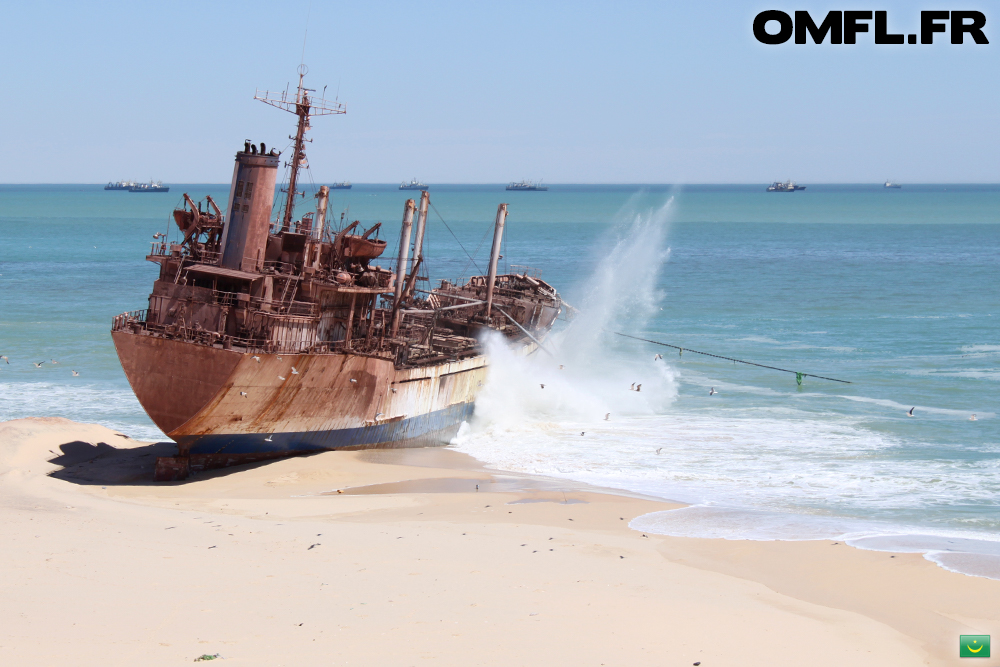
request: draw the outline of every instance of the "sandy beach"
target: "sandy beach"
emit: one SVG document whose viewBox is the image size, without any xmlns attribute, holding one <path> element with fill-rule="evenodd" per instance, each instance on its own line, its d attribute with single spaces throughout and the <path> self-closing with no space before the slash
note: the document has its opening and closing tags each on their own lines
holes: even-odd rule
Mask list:
<svg viewBox="0 0 1000 667">
<path fill-rule="evenodd" d="M 105 428 L 51 417 L 0 423 L 0 591 L 0 665 L 175 665 L 218 654 L 227 664 L 270 665 L 910 665 L 963 664 L 958 657 L 959 634 L 1000 634 L 1000 581 L 953 574 L 916 555 L 864 551 L 831 542 L 763 542 L 686 539 L 647 535 L 628 528 L 631 518 L 677 506 L 563 481 L 489 471 L 474 459 L 446 448 L 328 453 L 197 475 L 182 483 L 152 483 L 154 456 L 171 453 L 171 445 L 136 442 Z"/>
</svg>

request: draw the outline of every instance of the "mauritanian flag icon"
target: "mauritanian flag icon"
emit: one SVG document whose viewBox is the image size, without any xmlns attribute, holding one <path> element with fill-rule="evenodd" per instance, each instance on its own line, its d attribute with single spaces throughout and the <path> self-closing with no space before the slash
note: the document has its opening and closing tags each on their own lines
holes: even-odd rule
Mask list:
<svg viewBox="0 0 1000 667">
<path fill-rule="evenodd" d="M 990 635 L 960 635 L 960 657 L 981 657 L 986 658 L 990 657 Z"/>
</svg>

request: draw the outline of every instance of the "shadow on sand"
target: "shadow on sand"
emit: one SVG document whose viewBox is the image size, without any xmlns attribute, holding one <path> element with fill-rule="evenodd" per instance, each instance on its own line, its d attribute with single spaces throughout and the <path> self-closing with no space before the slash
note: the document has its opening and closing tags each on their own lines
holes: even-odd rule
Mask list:
<svg viewBox="0 0 1000 667">
<path fill-rule="evenodd" d="M 62 454 L 52 451 L 57 455 L 48 461 L 63 468 L 50 472 L 49 476 L 75 484 L 112 486 L 179 485 L 205 479 L 219 477 L 267 464 L 272 461 L 263 461 L 200 472 L 182 481 L 162 482 L 154 481 L 154 472 L 157 458 L 175 456 L 178 446 L 173 442 L 159 442 L 137 447 L 119 449 L 100 441 L 96 444 L 80 441 L 73 441 L 58 446 Z"/>
</svg>

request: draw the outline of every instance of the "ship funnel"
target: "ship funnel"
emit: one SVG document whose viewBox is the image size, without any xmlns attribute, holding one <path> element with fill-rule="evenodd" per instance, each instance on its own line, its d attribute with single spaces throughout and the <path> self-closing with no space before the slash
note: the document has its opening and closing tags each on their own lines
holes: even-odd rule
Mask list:
<svg viewBox="0 0 1000 667">
<path fill-rule="evenodd" d="M 229 268 L 252 272 L 261 270 L 263 264 L 270 224 L 278 163 L 278 157 L 257 153 L 255 145 L 249 143 L 249 149 L 237 153 L 229 199 L 228 212 L 222 240 L 222 266 Z"/>
</svg>

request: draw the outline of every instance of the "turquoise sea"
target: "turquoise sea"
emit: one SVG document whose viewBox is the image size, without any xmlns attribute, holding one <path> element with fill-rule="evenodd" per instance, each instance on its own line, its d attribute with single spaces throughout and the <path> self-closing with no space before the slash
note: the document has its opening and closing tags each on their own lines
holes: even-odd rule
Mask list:
<svg viewBox="0 0 1000 667">
<path fill-rule="evenodd" d="M 560 322 L 549 343 L 553 356 L 519 360 L 493 344 L 493 372 L 472 421 L 453 445 L 499 468 L 560 476 L 693 503 L 690 508 L 640 517 L 633 527 L 668 534 L 763 539 L 842 537 L 861 547 L 920 551 L 950 569 L 1000 578 L 1000 225 L 1000 185 L 908 185 L 893 191 L 878 185 L 810 185 L 801 193 L 765 193 L 764 185 L 704 186 L 553 185 L 548 192 L 505 192 L 502 185 L 430 185 L 432 209 L 426 244 L 430 277 L 456 279 L 484 270 L 497 203 L 510 203 L 503 263 L 535 267 L 581 312 L 570 322 Z M 136 402 L 117 361 L 108 331 L 113 314 L 144 307 L 157 266 L 143 260 L 155 232 L 172 231 L 171 212 L 183 193 L 225 201 L 227 185 L 171 185 L 170 194 L 114 193 L 92 185 L 0 185 L 0 356 L 0 421 L 27 416 L 56 416 L 104 424 L 138 438 L 163 438 Z M 387 185 L 355 185 L 351 191 L 333 191 L 332 217 L 383 224 L 391 252 L 405 199 L 418 194 Z M 781 368 L 846 380 L 847 384 L 806 377 L 799 387 L 794 375 L 620 338 L 611 330 Z"/>
</svg>

